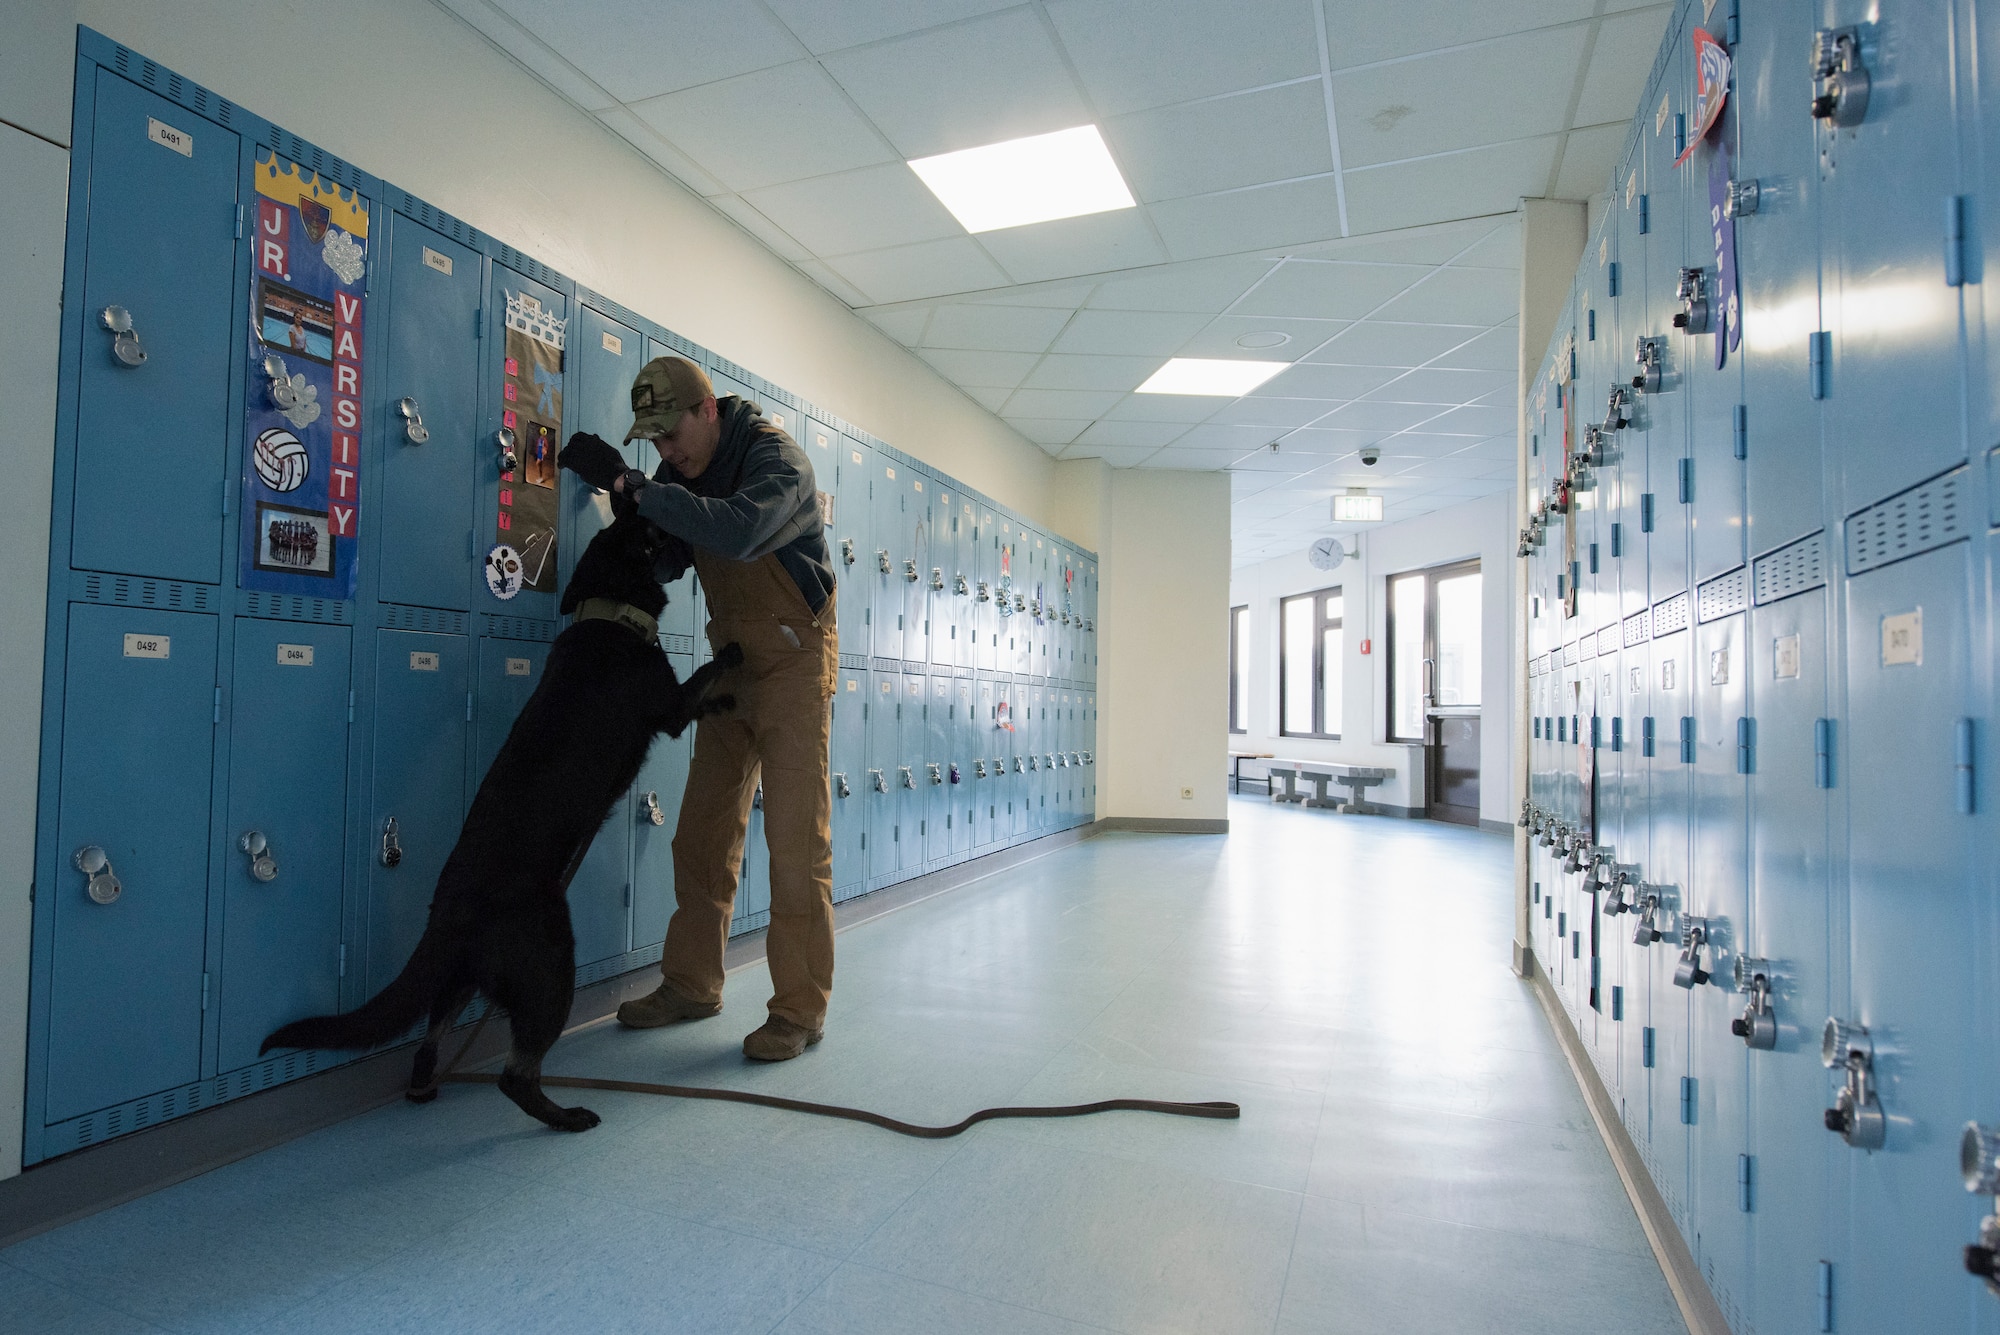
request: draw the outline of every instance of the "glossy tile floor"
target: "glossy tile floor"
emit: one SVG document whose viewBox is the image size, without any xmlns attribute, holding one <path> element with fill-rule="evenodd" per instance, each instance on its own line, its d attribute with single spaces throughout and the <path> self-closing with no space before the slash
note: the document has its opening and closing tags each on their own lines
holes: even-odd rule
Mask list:
<svg viewBox="0 0 2000 1335">
<path fill-rule="evenodd" d="M 1117 1095 L 1240 1101 L 1243 1120 L 1226 1124 L 1133 1114 L 984 1126 L 944 1143 L 764 1109 L 597 1093 L 603 1126 L 579 1137 L 539 1129 L 488 1087 L 451 1087 L 430 1107 L 392 1106 L 0 1252 L 0 1331 L 65 1332 L 1072 1332 L 1076 1331 L 1681 1333 L 1685 1328 L 1541 1013 L 1509 969 L 1508 841 L 1455 827 L 1272 808 L 1236 798 L 1228 838 L 1117 834 L 1093 839 L 844 932 L 826 1042 L 796 1062 L 752 1069 L 737 1048 L 768 992 L 761 963 L 732 977 L 722 1018 L 640 1035 L 604 1025 L 564 1040 L 551 1070 L 754 1088 L 943 1122 L 988 1104 L 1073 1102 Z"/>
</svg>

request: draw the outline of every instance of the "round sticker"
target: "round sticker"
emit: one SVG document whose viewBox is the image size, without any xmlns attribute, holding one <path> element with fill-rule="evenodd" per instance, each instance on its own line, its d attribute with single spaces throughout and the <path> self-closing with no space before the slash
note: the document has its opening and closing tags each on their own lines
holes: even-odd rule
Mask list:
<svg viewBox="0 0 2000 1335">
<path fill-rule="evenodd" d="M 261 433 L 255 440 L 252 450 L 253 467 L 259 478 L 272 491 L 283 493 L 294 491 L 306 480 L 310 469 L 310 460 L 307 448 L 293 433 L 282 428 L 272 428 Z"/>
<path fill-rule="evenodd" d="M 512 600 L 523 588 L 521 560 L 517 552 L 508 544 L 495 545 L 486 558 L 484 566 L 485 579 L 490 592 L 499 600 Z"/>
</svg>

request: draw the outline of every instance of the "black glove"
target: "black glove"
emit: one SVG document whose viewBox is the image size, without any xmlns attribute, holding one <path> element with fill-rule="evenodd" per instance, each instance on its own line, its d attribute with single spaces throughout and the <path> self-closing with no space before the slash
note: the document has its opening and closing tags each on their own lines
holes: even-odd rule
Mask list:
<svg viewBox="0 0 2000 1335">
<path fill-rule="evenodd" d="M 586 483 L 600 490 L 609 491 L 613 484 L 628 468 L 627 460 L 618 449 L 594 434 L 581 431 L 572 436 L 557 458 L 558 466 L 573 471 Z"/>
</svg>

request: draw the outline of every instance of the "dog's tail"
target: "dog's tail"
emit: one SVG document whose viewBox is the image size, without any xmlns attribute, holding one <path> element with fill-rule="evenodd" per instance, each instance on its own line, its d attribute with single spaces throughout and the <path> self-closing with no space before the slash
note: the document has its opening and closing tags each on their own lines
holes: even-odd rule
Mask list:
<svg viewBox="0 0 2000 1335">
<path fill-rule="evenodd" d="M 259 1055 L 277 1048 L 317 1050 L 368 1048 L 395 1038 L 424 1016 L 448 983 L 446 953 L 427 930 L 401 972 L 379 992 L 355 1010 L 342 1014 L 311 1017 L 284 1025 L 265 1037 Z"/>
</svg>

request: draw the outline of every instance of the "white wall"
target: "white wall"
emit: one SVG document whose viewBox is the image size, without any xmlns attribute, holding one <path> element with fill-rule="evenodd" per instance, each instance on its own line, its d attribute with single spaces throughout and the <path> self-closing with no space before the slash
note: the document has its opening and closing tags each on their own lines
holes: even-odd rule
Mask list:
<svg viewBox="0 0 2000 1335">
<path fill-rule="evenodd" d="M 1422 751 L 1418 746 L 1386 742 L 1386 580 L 1391 575 L 1476 557 L 1482 570 L 1482 637 L 1481 818 L 1511 821 L 1509 759 L 1513 685 L 1511 627 L 1515 570 L 1512 496 L 1500 494 L 1359 534 L 1360 553 L 1329 573 L 1311 568 L 1303 552 L 1234 571 L 1228 604 L 1250 607 L 1247 734 L 1226 733 L 1228 750 L 1274 752 L 1282 758 L 1383 766 L 1395 769 L 1395 777 L 1368 791 L 1370 800 L 1401 808 L 1424 807 Z M 1283 597 L 1338 585 L 1344 591 L 1342 737 L 1338 741 L 1282 736 L 1279 731 L 1279 602 Z M 1262 762 L 1245 762 L 1246 773 L 1262 773 Z M 1370 655 L 1360 652 L 1364 639 L 1373 643 Z M 1352 551 L 1357 537 L 1349 534 L 1343 540 Z"/>
<path fill-rule="evenodd" d="M 1110 538 L 1106 545 L 1100 611 L 1119 633 L 1101 648 L 1099 733 L 1109 770 L 1100 779 L 1098 816 L 1227 820 L 1227 794 L 1223 774 L 1227 717 L 1227 605 L 1230 545 L 1229 482 L 1226 474 L 1116 469 L 1110 473 Z"/>
</svg>

